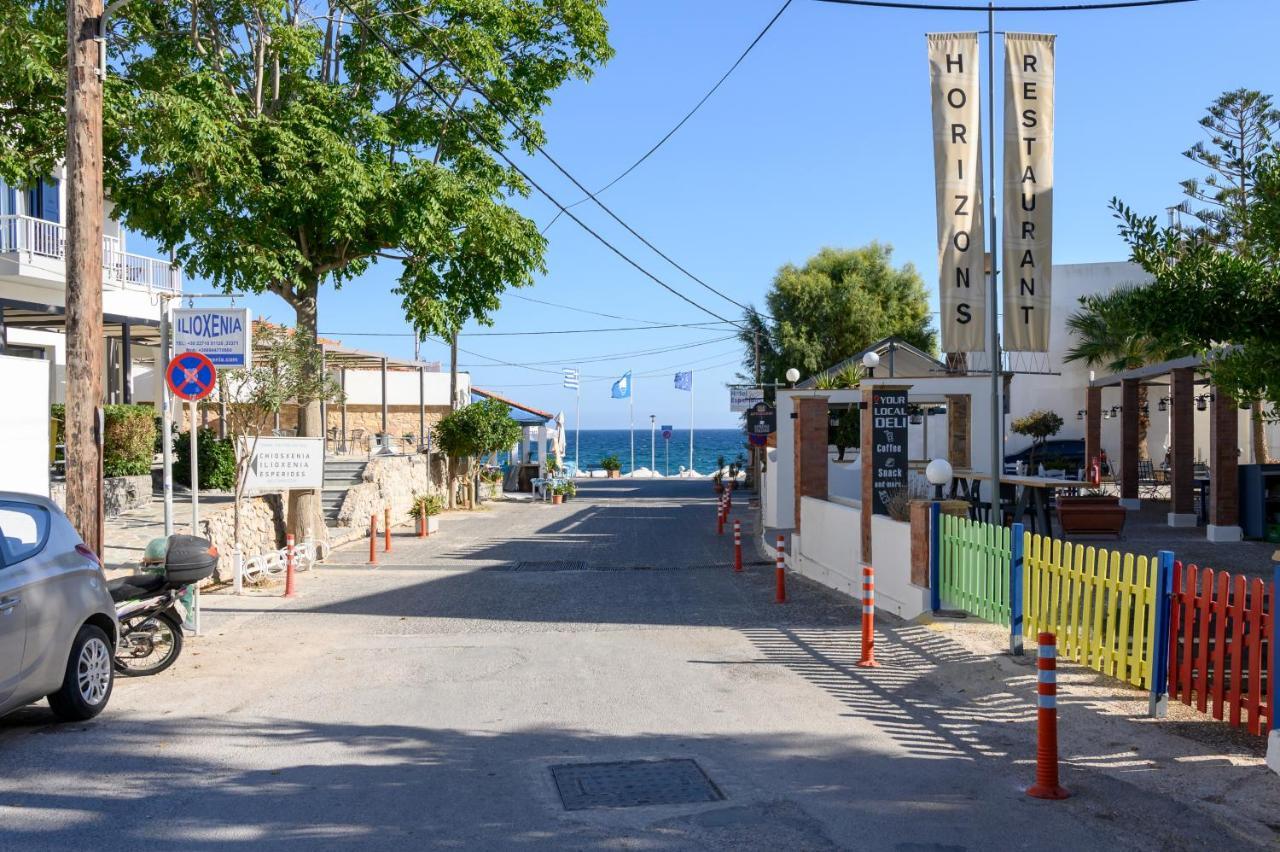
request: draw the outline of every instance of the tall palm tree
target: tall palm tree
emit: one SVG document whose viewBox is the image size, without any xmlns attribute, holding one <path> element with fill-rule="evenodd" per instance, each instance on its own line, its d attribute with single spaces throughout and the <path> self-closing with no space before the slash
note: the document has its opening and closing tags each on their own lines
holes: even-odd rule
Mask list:
<svg viewBox="0 0 1280 852">
<path fill-rule="evenodd" d="M 1146 331 L 1145 324 L 1134 305 L 1135 295 L 1140 288 L 1133 284 L 1124 284 L 1105 294 L 1086 296 L 1081 299 L 1082 309 L 1067 318 L 1067 327 L 1076 340 L 1065 355 L 1066 362 L 1083 362 L 1091 367 L 1101 367 L 1113 373 L 1134 369 L 1186 353 L 1157 340 Z M 1147 439 L 1149 424 L 1147 387 L 1139 384 L 1138 397 L 1138 456 L 1149 458 Z"/>
</svg>

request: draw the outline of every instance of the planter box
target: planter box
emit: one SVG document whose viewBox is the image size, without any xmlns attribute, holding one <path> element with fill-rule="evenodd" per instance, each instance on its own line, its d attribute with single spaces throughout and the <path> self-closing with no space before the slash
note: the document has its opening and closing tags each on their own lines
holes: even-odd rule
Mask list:
<svg viewBox="0 0 1280 852">
<path fill-rule="evenodd" d="M 1129 511 L 1120 505 L 1118 496 L 1101 496 L 1058 497 L 1058 517 L 1064 536 L 1075 534 L 1108 534 L 1120 537 Z"/>
<path fill-rule="evenodd" d="M 608 470 L 607 473 L 607 478 L 611 479 L 615 479 L 620 478 L 620 470 Z"/>
</svg>

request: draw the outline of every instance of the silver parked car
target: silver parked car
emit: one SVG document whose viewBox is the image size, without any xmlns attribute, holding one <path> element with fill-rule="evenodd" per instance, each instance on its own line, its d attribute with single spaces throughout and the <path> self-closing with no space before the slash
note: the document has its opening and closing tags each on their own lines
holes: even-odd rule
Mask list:
<svg viewBox="0 0 1280 852">
<path fill-rule="evenodd" d="M 113 683 L 112 658 L 118 631 L 115 611 L 100 561 L 85 545 L 63 512 L 51 500 L 33 495 L 0 491 L 0 715 L 46 696 L 55 714 L 63 720 L 83 720 L 97 715 L 108 703 Z"/>
</svg>

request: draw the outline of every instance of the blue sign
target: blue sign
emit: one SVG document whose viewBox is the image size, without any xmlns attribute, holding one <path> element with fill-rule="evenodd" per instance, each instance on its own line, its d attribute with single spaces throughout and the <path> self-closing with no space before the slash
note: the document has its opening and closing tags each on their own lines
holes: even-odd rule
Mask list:
<svg viewBox="0 0 1280 852">
<path fill-rule="evenodd" d="M 206 397 L 212 392 L 216 379 L 216 369 L 207 357 L 200 353 L 192 352 L 185 352 L 176 356 L 170 361 L 166 370 L 166 381 L 171 391 L 180 398 L 189 401 L 197 401 Z"/>
<path fill-rule="evenodd" d="M 252 324 L 249 308 L 179 308 L 173 312 L 174 352 L 197 352 L 206 356 L 218 368 L 247 368 L 251 367 Z"/>
<path fill-rule="evenodd" d="M 664 439 L 669 441 L 673 435 L 673 426 L 668 425 L 661 426 L 662 436 Z"/>
</svg>

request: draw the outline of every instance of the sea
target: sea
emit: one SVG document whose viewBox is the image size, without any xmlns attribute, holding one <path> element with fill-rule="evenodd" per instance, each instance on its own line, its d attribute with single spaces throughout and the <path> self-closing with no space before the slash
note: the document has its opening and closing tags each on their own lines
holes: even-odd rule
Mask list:
<svg viewBox="0 0 1280 852">
<path fill-rule="evenodd" d="M 631 472 L 631 432 L 627 429 L 582 429 L 579 434 L 569 425 L 565 437 L 565 460 L 574 461 L 576 437 L 578 465 L 581 470 L 599 469 L 601 458 L 614 453 L 621 460 L 623 474 Z M 637 426 L 634 434 L 635 468 L 650 468 L 652 448 L 655 470 L 662 475 L 677 475 L 683 467 L 688 470 L 690 430 L 675 429 L 669 441 L 664 441 L 661 430 L 656 431 L 656 440 L 651 443 L 651 433 L 647 423 L 643 429 Z M 715 471 L 718 457 L 723 456 L 727 464 L 740 455 L 747 456 L 747 441 L 743 429 L 693 429 L 693 469 L 702 475 Z"/>
</svg>

